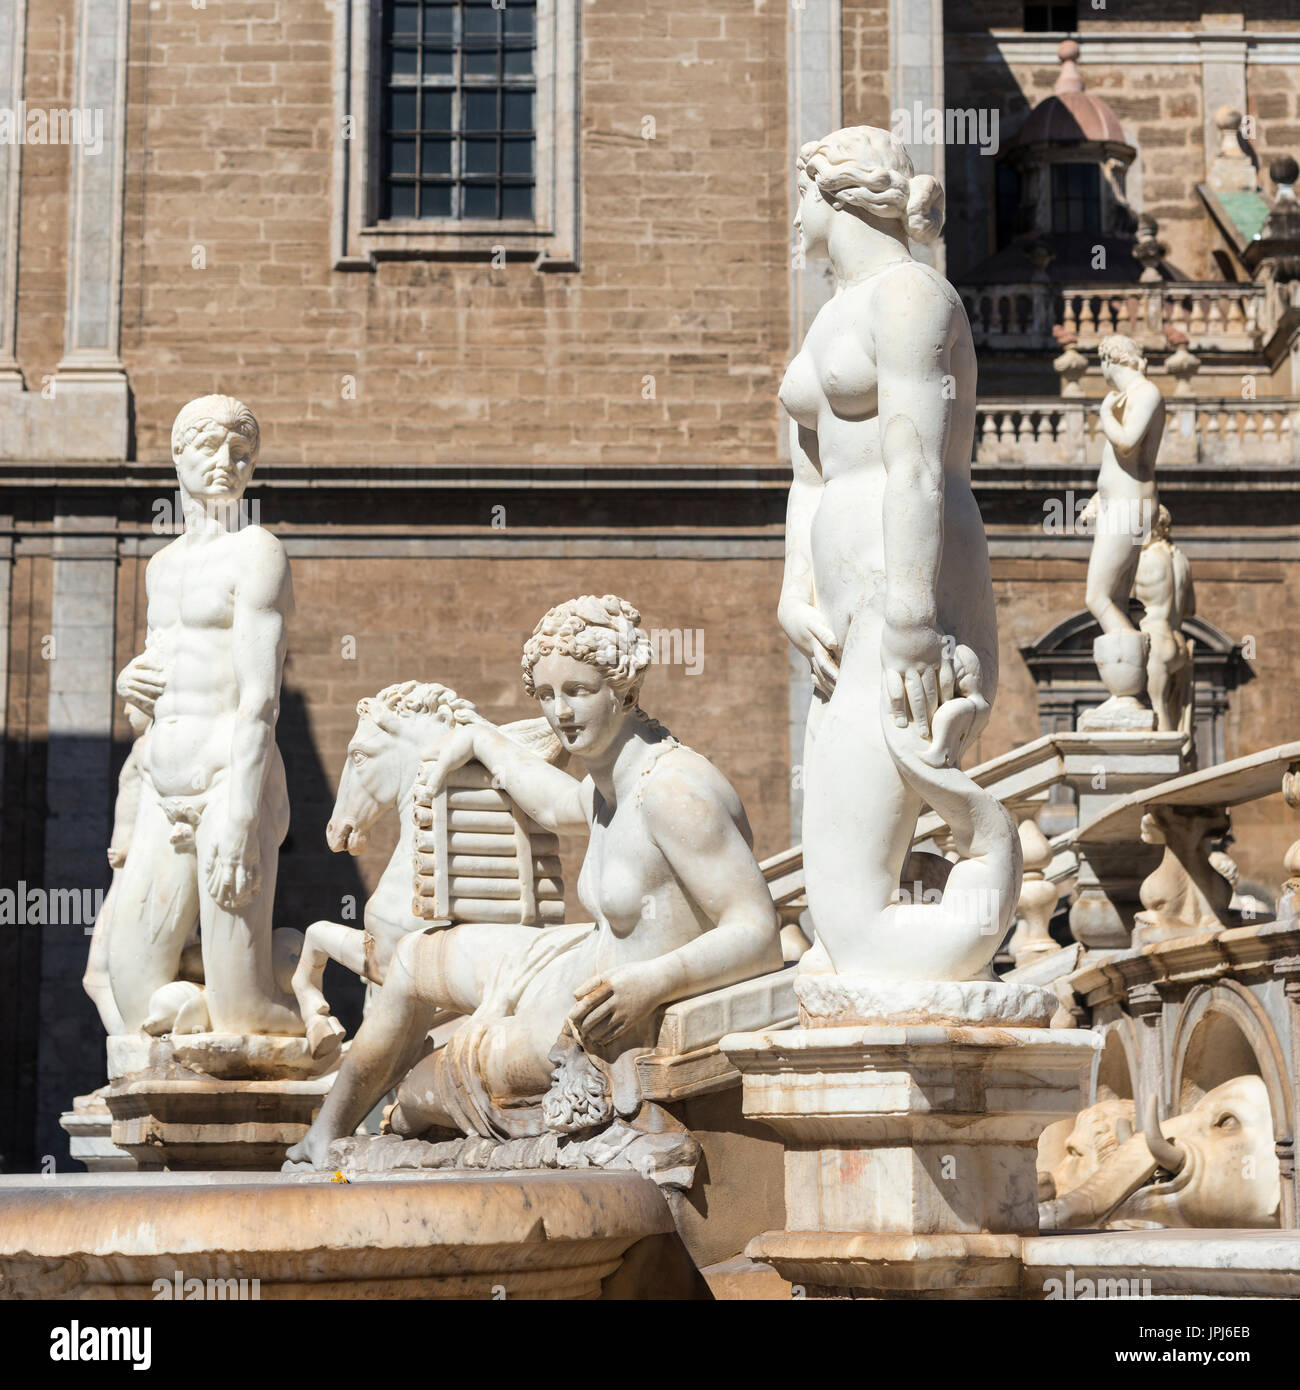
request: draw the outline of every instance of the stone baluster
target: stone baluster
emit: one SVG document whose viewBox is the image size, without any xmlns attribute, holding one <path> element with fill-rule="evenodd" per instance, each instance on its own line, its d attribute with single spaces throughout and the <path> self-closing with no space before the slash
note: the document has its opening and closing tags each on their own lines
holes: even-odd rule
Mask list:
<svg viewBox="0 0 1300 1390">
<path fill-rule="evenodd" d="M 1021 891 L 1017 904 L 1017 925 L 1010 942 L 1009 949 L 1016 966 L 1021 967 L 1042 956 L 1058 951 L 1062 947 L 1050 936 L 1050 922 L 1060 896 L 1059 886 L 1044 876 L 1052 858 L 1052 849 L 1036 820 L 1036 807 L 1016 808 L 1024 869 Z"/>
</svg>

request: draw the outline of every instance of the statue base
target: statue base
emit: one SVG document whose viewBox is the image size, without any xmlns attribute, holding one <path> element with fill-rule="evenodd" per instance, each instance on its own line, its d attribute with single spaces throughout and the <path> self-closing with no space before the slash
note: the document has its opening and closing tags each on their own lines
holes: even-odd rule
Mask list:
<svg viewBox="0 0 1300 1390">
<path fill-rule="evenodd" d="M 774 1128 L 784 1143 L 786 1229 L 765 1232 L 745 1250 L 813 1298 L 1020 1298 L 1022 1238 L 1038 1231 L 1036 1145 L 1045 1126 L 1076 1114 L 1099 1038 L 1089 1031 L 994 1023 L 999 1014 L 1046 1012 L 1045 990 L 990 981 L 909 983 L 916 996 L 931 990 L 939 1017 L 958 1008 L 987 1016 L 984 1024 L 955 1026 L 935 1021 L 827 1026 L 808 1012 L 811 1003 L 838 1019 L 843 996 L 869 1004 L 860 981 L 820 977 L 817 998 L 800 980 L 801 1006 L 811 1027 L 731 1035 L 720 1044 L 743 1077 L 745 1114 Z M 871 981 L 876 991 L 904 987 Z"/>
<path fill-rule="evenodd" d="M 1152 732 L 1156 727 L 1155 711 L 1130 695 L 1113 695 L 1099 706 L 1084 711 L 1078 718 L 1078 731 L 1083 732 Z"/>
<path fill-rule="evenodd" d="M 333 1080 L 333 1073 L 321 1074 L 321 1062 L 312 1059 L 304 1038 L 227 1034 L 191 1034 L 151 1038 L 145 1035 L 117 1035 L 107 1039 L 110 1083 L 106 1099 L 111 1118 L 111 1143 L 136 1159 L 142 1168 L 277 1171 L 289 1148 L 304 1136 Z"/>
<path fill-rule="evenodd" d="M 115 1145 L 112 1139 L 112 1117 L 107 1105 L 105 1089 L 74 1098 L 72 1108 L 60 1115 L 59 1125 L 69 1135 L 69 1152 L 72 1160 L 84 1166 L 90 1173 L 135 1171 L 142 1166 L 133 1155 Z"/>
</svg>

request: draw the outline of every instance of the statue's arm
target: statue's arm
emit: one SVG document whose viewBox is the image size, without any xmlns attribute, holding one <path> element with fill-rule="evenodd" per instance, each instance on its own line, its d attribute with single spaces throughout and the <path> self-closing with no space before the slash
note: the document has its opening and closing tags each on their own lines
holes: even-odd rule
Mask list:
<svg viewBox="0 0 1300 1390">
<path fill-rule="evenodd" d="M 438 750 L 421 779 L 436 790 L 450 772 L 474 759 L 486 766 L 498 786 L 508 794 L 518 807 L 543 829 L 560 834 L 585 832 L 589 826 L 583 799 L 583 784 L 530 750 L 520 745 L 479 715 L 461 714 L 458 730 L 439 742 Z"/>
<path fill-rule="evenodd" d="M 952 410 L 949 371 L 954 308 L 917 266 L 888 275 L 877 290 L 874 342 L 878 377 L 878 417 L 886 479 L 883 508 L 885 577 L 885 621 L 881 657 L 886 689 L 896 725 L 914 722 L 923 737 L 929 737 L 931 720 L 941 698 L 952 697 L 950 663 L 944 663 L 942 637 L 938 630 L 938 581 L 944 541 L 944 448 Z"/>
<path fill-rule="evenodd" d="M 773 901 L 735 816 L 744 812 L 727 804 L 735 795 L 715 770 L 711 775 L 664 766 L 646 786 L 642 806 L 650 833 L 684 888 L 714 925 L 699 936 L 662 955 L 617 966 L 584 982 L 574 993 L 579 1001 L 569 1016 L 586 1041 L 604 1046 L 661 1005 L 782 967 L 778 920 Z M 638 931 L 654 930 L 654 916 L 647 911 Z M 715 777 L 720 786 L 708 785 Z"/>
<path fill-rule="evenodd" d="M 810 663 L 816 689 L 828 699 L 838 676 L 838 647 L 833 630 L 816 605 L 811 535 L 813 522 L 825 486 L 815 460 L 817 446 L 816 433 L 791 419 L 790 440 L 793 474 L 787 507 L 785 565 L 777 619 L 792 644 Z"/>
<path fill-rule="evenodd" d="M 287 621 L 294 608 L 289 565 L 281 543 L 267 531 L 250 528 L 239 534 L 251 553 L 241 558 L 240 575 L 235 588 L 232 634 L 232 656 L 237 688 L 237 706 L 232 736 L 228 817 L 231 826 L 251 833 L 258 819 L 263 786 L 274 748 L 274 731 L 279 711 L 280 687 L 287 640 Z"/>
<path fill-rule="evenodd" d="M 1141 443 L 1151 426 L 1156 415 L 1164 406 L 1159 388 L 1148 382 L 1145 390 L 1130 393 L 1122 422 L 1117 418 L 1112 410 L 1102 410 L 1099 419 L 1103 432 L 1114 448 L 1122 453 L 1130 453 Z"/>
<path fill-rule="evenodd" d="M 643 801 L 648 829 L 684 888 L 714 927 L 658 959 L 664 982 L 661 1000 L 665 1002 L 725 985 L 782 966 L 779 924 L 773 900 L 748 842 L 726 801 L 735 799 L 729 786 L 710 787 L 711 780 L 724 781 L 716 770 L 663 767 L 647 786 Z"/>
<path fill-rule="evenodd" d="M 142 738 L 138 738 L 133 744 L 119 776 L 117 796 L 115 800 L 113 825 L 108 852 L 109 864 L 115 868 L 123 866 L 130 848 L 139 804 L 141 784 L 141 760 L 143 748 Z"/>
<path fill-rule="evenodd" d="M 145 649 L 129 662 L 117 676 L 116 689 L 119 697 L 133 705 L 149 717 L 153 717 L 155 703 L 164 691 L 165 677 L 153 646 L 155 636 L 153 628 L 147 628 Z M 145 576 L 147 609 L 155 580 L 164 552 L 160 552 L 147 563 Z"/>
</svg>

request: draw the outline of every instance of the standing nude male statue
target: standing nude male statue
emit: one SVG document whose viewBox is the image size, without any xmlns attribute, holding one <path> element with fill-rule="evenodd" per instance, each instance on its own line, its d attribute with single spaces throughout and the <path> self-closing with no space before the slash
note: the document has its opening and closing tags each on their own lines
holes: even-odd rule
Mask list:
<svg viewBox="0 0 1300 1390">
<path fill-rule="evenodd" d="M 1182 632 L 1184 622 L 1195 614 L 1195 594 L 1188 561 L 1182 550 L 1170 539 L 1171 517 L 1166 507 L 1160 506 L 1150 535 L 1141 550 L 1133 591 L 1146 610 L 1138 626 L 1148 636 L 1147 688 L 1159 731 L 1190 730 L 1193 719 L 1193 642 Z"/>
<path fill-rule="evenodd" d="M 279 847 L 288 828 L 289 810 L 283 765 L 274 738 L 292 592 L 288 562 L 279 540 L 258 525 L 240 525 L 242 498 L 251 478 L 259 445 L 258 425 L 246 405 L 216 394 L 192 401 L 180 411 L 173 426 L 172 449 L 184 512 L 185 532 L 151 559 L 146 574 L 148 629 L 145 649 L 119 675 L 118 692 L 153 720 L 142 763 L 142 793 L 129 856 L 121 872 L 109 949 L 109 975 L 126 1030 L 139 1031 L 149 1017 L 153 993 L 177 979 L 181 951 L 197 917 L 200 927 L 207 1011 L 214 1033 L 302 1035 L 304 1026 L 292 999 L 279 992 L 273 973 L 271 918 Z"/>
</svg>

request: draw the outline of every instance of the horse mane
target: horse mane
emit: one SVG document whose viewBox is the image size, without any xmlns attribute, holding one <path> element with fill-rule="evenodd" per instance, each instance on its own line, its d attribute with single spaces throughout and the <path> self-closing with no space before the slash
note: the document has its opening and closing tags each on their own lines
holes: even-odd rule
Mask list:
<svg viewBox="0 0 1300 1390">
<path fill-rule="evenodd" d="M 381 710 L 401 716 L 434 714 L 446 709 L 450 714 L 462 709 L 473 712 L 477 708 L 471 701 L 457 695 L 454 690 L 438 683 L 409 680 L 385 687 L 376 696 L 364 698 L 357 703 L 357 715 L 373 718 Z"/>
</svg>

